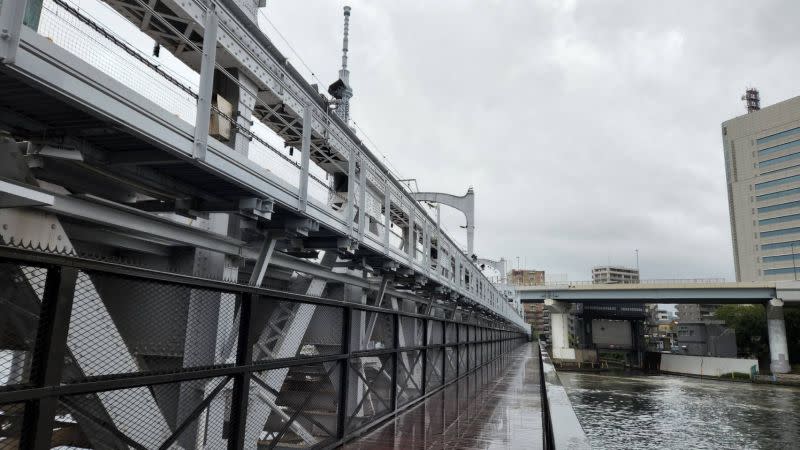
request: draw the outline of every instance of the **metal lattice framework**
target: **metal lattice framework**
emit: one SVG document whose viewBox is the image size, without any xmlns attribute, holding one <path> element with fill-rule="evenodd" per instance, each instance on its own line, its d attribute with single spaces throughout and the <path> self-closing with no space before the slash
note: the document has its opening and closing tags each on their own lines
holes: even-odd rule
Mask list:
<svg viewBox="0 0 800 450">
<path fill-rule="evenodd" d="M 3 0 L 0 9 L 0 185 L 0 351 L 0 448 L 50 448 L 51 444 L 95 448 L 192 448 L 324 447 L 338 444 L 482 367 L 522 341 L 528 332 L 515 302 L 497 289 L 338 116 L 331 114 L 332 102 L 307 83 L 257 28 L 254 0 L 96 0 L 96 8 L 106 8 L 102 21 L 70 0 Z M 187 77 L 140 47 L 145 34 L 170 53 Z"/>
<path fill-rule="evenodd" d="M 268 289 L 39 252 L 6 247 L 0 248 L 0 276 L 7 283 L 1 300 L 7 309 L 4 348 L 14 341 L 14 358 L 0 368 L 12 374 L 0 389 L 0 408 L 4 425 L 0 448 L 18 444 L 24 448 L 39 448 L 43 443 L 94 448 L 253 448 L 257 446 L 333 446 L 439 391 L 459 379 L 471 374 L 528 339 L 525 335 L 480 318 L 468 323 L 422 313 L 424 305 L 413 312 Z M 264 337 L 283 334 L 277 323 L 286 322 L 287 304 L 296 307 L 287 309 L 326 308 L 326 318 L 342 317 L 343 325 L 323 343 L 311 332 L 304 333 L 293 354 L 262 351 Z M 197 360 L 197 346 L 207 334 L 196 333 L 208 311 L 218 315 L 227 308 L 227 322 L 218 330 L 231 330 L 235 347 L 231 353 L 218 337 L 214 360 Z M 124 324 L 127 310 L 147 310 L 154 307 L 171 312 L 170 319 L 194 316 L 196 328 L 176 327 L 167 330 L 159 323 Z M 127 288 L 124 298 L 98 297 L 93 293 L 121 283 Z M 382 323 L 369 334 L 359 319 L 375 314 Z M 130 348 L 135 334 L 153 335 L 149 343 Z M 262 317 L 270 317 L 267 327 L 261 329 Z M 271 382 L 276 376 L 286 380 L 277 385 Z M 114 350 L 115 340 L 125 347 Z"/>
</svg>

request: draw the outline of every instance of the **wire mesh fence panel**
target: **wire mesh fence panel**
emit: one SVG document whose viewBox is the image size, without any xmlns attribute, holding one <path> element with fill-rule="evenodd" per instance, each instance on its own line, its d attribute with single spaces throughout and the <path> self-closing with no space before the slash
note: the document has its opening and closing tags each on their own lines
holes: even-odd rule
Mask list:
<svg viewBox="0 0 800 450">
<path fill-rule="evenodd" d="M 77 279 L 67 341 L 68 358 L 63 374 L 63 382 L 71 383 L 90 377 L 146 371 L 167 371 L 216 365 L 233 362 L 235 358 L 239 309 L 236 294 L 187 287 L 183 285 L 129 278 L 106 274 L 80 271 Z"/>
<path fill-rule="evenodd" d="M 338 431 L 339 398 L 338 393 L 342 362 L 335 361 L 316 363 L 285 368 L 254 372 L 251 379 L 247 420 L 245 428 L 245 448 L 307 448 L 321 445 L 336 438 Z"/>
<path fill-rule="evenodd" d="M 456 351 L 456 347 L 449 346 L 445 348 L 445 383 L 449 382 L 455 379 L 458 375 L 458 364 Z"/>
<path fill-rule="evenodd" d="M 153 102 L 187 123 L 194 124 L 196 113 L 196 98 L 152 68 L 157 67 L 190 91 L 197 94 L 197 81 L 189 80 L 165 68 L 162 61 L 145 53 L 132 44 L 127 42 L 110 29 L 99 26 L 99 22 L 93 19 L 85 9 L 81 9 L 71 0 L 63 2 L 66 7 L 51 0 L 45 0 L 38 28 L 38 33 L 120 83 Z M 96 24 L 97 28 L 90 26 L 86 21 Z M 103 7 L 95 5 L 95 12 Z M 192 74 L 188 68 L 183 73 Z M 112 35 L 116 43 L 108 37 Z"/>
<path fill-rule="evenodd" d="M 443 327 L 442 322 L 434 320 L 428 320 L 428 345 L 435 345 L 443 343 L 443 338 L 442 333 Z"/>
<path fill-rule="evenodd" d="M 468 367 L 468 347 L 465 345 L 460 345 L 458 348 L 458 372 L 460 376 L 468 372 L 469 368 Z"/>
<path fill-rule="evenodd" d="M 424 323 L 422 319 L 404 316 L 400 316 L 400 341 L 401 347 L 415 347 L 425 345 L 423 341 L 424 329 Z"/>
<path fill-rule="evenodd" d="M 447 322 L 445 325 L 445 332 L 446 344 L 452 344 L 457 343 L 457 323 Z"/>
<path fill-rule="evenodd" d="M 4 311 L 0 316 L 0 380 L 3 386 L 10 386 L 28 383 L 33 355 L 40 319 L 41 300 L 47 275 L 47 268 L 4 263 L 0 267 L 0 297 L 0 307 Z"/>
<path fill-rule="evenodd" d="M 471 342 L 475 342 L 476 338 L 476 327 L 471 325 L 467 328 L 469 329 L 468 337 L 468 341 Z"/>
<path fill-rule="evenodd" d="M 252 312 L 254 324 L 259 327 L 258 338 L 253 345 L 253 361 L 262 361 L 301 356 L 316 356 L 342 353 L 342 332 L 344 311 L 342 308 L 284 301 L 279 302 L 265 302 Z"/>
<path fill-rule="evenodd" d="M 140 449 L 163 448 L 222 448 L 226 446 L 230 416 L 230 394 L 233 384 L 229 376 L 157 385 L 60 397 L 55 414 L 55 423 L 52 435 L 52 446 L 57 447 L 104 449 L 136 448 Z"/>
<path fill-rule="evenodd" d="M 468 341 L 468 326 L 464 324 L 459 324 L 459 343 L 463 343 Z"/>
<path fill-rule="evenodd" d="M 478 353 L 476 349 L 476 344 L 470 344 L 469 346 L 468 344 L 469 354 L 469 366 L 470 370 L 475 369 L 480 364 L 477 358 L 478 358 Z"/>
<path fill-rule="evenodd" d="M 422 361 L 423 353 L 420 351 L 410 351 L 406 352 L 400 352 L 398 360 L 397 403 L 399 407 L 421 396 L 423 392 L 422 379 L 422 372 L 423 366 Z"/>
<path fill-rule="evenodd" d="M 354 346 L 353 350 L 366 350 L 394 348 L 394 319 L 392 314 L 382 313 L 371 311 L 367 311 L 353 310 L 352 322 L 355 328 L 361 330 L 357 345 Z M 363 327 L 356 324 L 363 324 Z"/>
<path fill-rule="evenodd" d="M 19 442 L 22 436 L 23 420 L 25 409 L 25 403 L 11 403 L 7 404 L 0 404 L 0 450 L 14 450 L 19 448 Z"/>
<path fill-rule="evenodd" d="M 442 373 L 443 365 L 443 357 L 444 353 L 441 348 L 434 348 L 426 350 L 426 373 L 425 377 L 426 381 L 426 393 L 442 385 L 443 381 Z"/>
<path fill-rule="evenodd" d="M 351 387 L 348 392 L 354 392 L 354 404 L 348 403 L 347 408 L 346 431 L 351 431 L 383 415 L 391 410 L 391 398 L 395 385 L 392 375 L 393 371 L 393 356 L 386 355 L 355 358 L 349 361 L 350 369 L 350 379 L 355 382 L 355 390 Z"/>
<path fill-rule="evenodd" d="M 268 170 L 276 175 L 294 188 L 298 188 L 300 183 L 300 152 L 294 152 L 291 155 L 286 152 L 280 152 L 276 147 L 269 144 L 265 137 L 271 132 L 265 129 L 263 125 L 259 124 L 254 127 L 254 130 L 259 130 L 257 136 L 262 138 L 250 141 L 248 157 L 257 164 Z M 316 183 L 308 183 L 310 187 Z"/>
</svg>

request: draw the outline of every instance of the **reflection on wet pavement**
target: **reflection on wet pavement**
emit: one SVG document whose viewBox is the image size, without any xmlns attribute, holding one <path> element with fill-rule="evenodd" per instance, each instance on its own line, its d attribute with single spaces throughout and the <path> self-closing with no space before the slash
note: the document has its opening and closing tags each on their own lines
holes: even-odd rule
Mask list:
<svg viewBox="0 0 800 450">
<path fill-rule="evenodd" d="M 346 444 L 343 449 L 534 449 L 542 448 L 541 406 L 539 392 L 539 370 L 536 344 L 524 344 L 517 349 L 499 358 L 433 395 L 425 401 L 359 439 Z"/>
</svg>

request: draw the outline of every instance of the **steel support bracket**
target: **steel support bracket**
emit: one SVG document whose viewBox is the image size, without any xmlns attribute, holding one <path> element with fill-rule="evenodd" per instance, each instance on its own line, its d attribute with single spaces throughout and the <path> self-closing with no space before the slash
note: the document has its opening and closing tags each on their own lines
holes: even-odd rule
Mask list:
<svg viewBox="0 0 800 450">
<path fill-rule="evenodd" d="M 299 182 L 298 207 L 299 211 L 305 212 L 307 207 L 310 154 L 312 124 L 311 105 L 307 104 L 304 109 L 303 114 L 302 139 L 301 144 L 301 170 Z"/>
<path fill-rule="evenodd" d="M 0 61 L 4 64 L 11 64 L 15 62 L 16 54 L 19 46 L 24 17 L 27 6 L 27 0 L 5 0 L 0 7 Z"/>
<path fill-rule="evenodd" d="M 196 159 L 203 161 L 206 155 L 210 120 L 214 73 L 216 62 L 216 48 L 217 42 L 218 20 L 215 2 L 210 2 L 205 15 L 199 89 L 197 104 L 197 111 L 192 155 Z"/>
</svg>

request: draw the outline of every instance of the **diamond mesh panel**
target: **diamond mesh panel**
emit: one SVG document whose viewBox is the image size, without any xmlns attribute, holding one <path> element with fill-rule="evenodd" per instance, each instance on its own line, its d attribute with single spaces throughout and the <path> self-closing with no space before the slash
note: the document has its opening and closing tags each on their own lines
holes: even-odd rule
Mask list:
<svg viewBox="0 0 800 450">
<path fill-rule="evenodd" d="M 458 347 L 458 366 L 460 375 L 467 373 L 469 369 L 468 366 L 468 349 L 466 345 L 462 345 Z"/>
<path fill-rule="evenodd" d="M 401 346 L 406 347 L 424 346 L 423 342 L 424 327 L 422 319 L 403 316 L 400 316 L 400 321 L 401 333 L 400 338 Z"/>
<path fill-rule="evenodd" d="M 468 326 L 460 323 L 459 328 L 459 343 L 463 343 L 468 341 Z"/>
<path fill-rule="evenodd" d="M 363 320 L 364 325 L 357 344 L 353 350 L 366 350 L 394 348 L 394 320 L 391 314 L 368 311 L 353 310 L 353 322 L 351 323 L 356 324 Z"/>
<path fill-rule="evenodd" d="M 256 308 L 256 317 L 254 323 L 261 327 L 260 334 L 253 347 L 253 361 L 261 361 L 300 356 L 315 356 L 342 353 L 343 308 L 283 301 L 269 304 L 264 308 Z"/>
<path fill-rule="evenodd" d="M 477 358 L 478 357 L 478 353 L 476 349 L 477 344 L 470 344 L 469 347 L 469 366 L 470 370 L 474 369 L 479 366 L 479 362 Z"/>
<path fill-rule="evenodd" d="M 222 448 L 226 447 L 228 422 L 230 418 L 230 394 L 233 383 L 228 377 L 222 377 L 151 386 L 60 397 L 56 416 L 56 425 L 53 431 L 53 446 L 112 449 L 123 448 L 158 448 L 171 441 L 169 448 L 196 448 L 198 442 L 208 448 Z"/>
<path fill-rule="evenodd" d="M 24 403 L 12 403 L 10 404 L 4 404 L 0 405 L 0 450 L 13 450 L 19 448 L 19 440 L 22 435 L 22 426 L 25 407 Z"/>
<path fill-rule="evenodd" d="M 426 392 L 436 388 L 442 385 L 443 350 L 440 348 L 435 348 L 426 350 L 427 355 L 426 368 Z"/>
<path fill-rule="evenodd" d="M 442 322 L 437 321 L 433 320 L 428 320 L 428 345 L 442 344 Z"/>
<path fill-rule="evenodd" d="M 446 343 L 449 344 L 457 343 L 457 324 L 450 322 L 445 323 L 446 335 Z"/>
<path fill-rule="evenodd" d="M 62 380 L 68 384 L 88 377 L 146 371 L 159 371 L 208 366 L 234 361 L 237 336 L 238 308 L 235 294 L 190 288 L 174 284 L 128 278 L 105 274 L 88 273 L 80 271 L 77 280 L 67 343 L 69 356 Z"/>
<path fill-rule="evenodd" d="M 399 356 L 398 378 L 397 387 L 397 399 L 398 405 L 403 405 L 421 396 L 422 394 L 422 351 L 410 351 L 408 352 L 401 352 Z"/>
<path fill-rule="evenodd" d="M 358 389 L 350 389 L 350 392 L 355 392 L 356 404 L 352 405 L 348 404 L 347 413 L 346 430 L 350 431 L 388 412 L 391 407 L 391 394 L 394 387 L 391 374 L 393 369 L 392 355 L 383 355 L 378 357 L 368 357 L 356 358 L 350 361 L 350 379 L 357 383 Z"/>
<path fill-rule="evenodd" d="M 245 448 L 305 448 L 323 444 L 337 436 L 338 392 L 338 384 L 342 371 L 340 362 L 327 362 L 256 372 L 251 379 L 247 421 L 245 436 Z"/>
<path fill-rule="evenodd" d="M 39 321 L 41 301 L 48 270 L 38 267 L 0 264 L 0 301 L 3 312 L 0 316 L 0 378 L 3 386 L 23 384 L 29 381 L 32 358 Z"/>
<path fill-rule="evenodd" d="M 469 342 L 475 342 L 476 338 L 476 327 L 474 326 L 469 326 Z"/>
<path fill-rule="evenodd" d="M 446 363 L 445 368 L 445 382 L 449 382 L 453 380 L 458 376 L 457 367 L 457 357 L 455 347 L 445 347 L 445 359 Z"/>
</svg>

